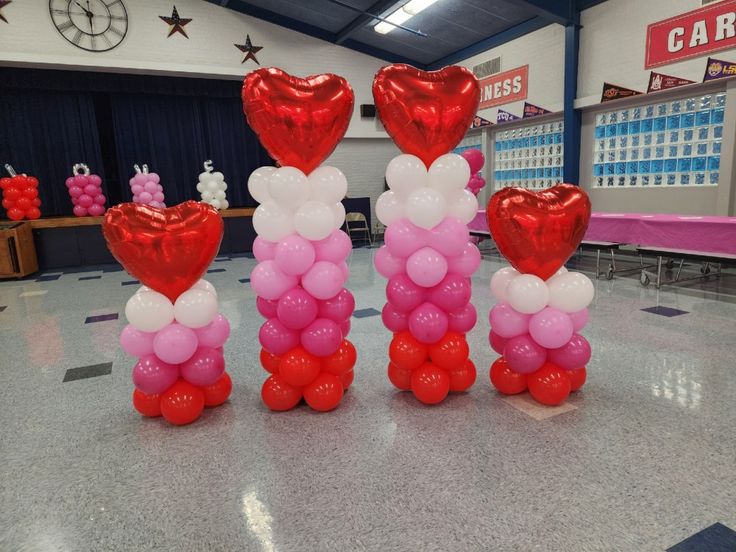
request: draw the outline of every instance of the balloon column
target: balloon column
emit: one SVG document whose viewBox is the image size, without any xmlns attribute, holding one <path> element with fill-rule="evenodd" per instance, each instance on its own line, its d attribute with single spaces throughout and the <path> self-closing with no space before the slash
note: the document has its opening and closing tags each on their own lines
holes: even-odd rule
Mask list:
<svg viewBox="0 0 736 552">
<path fill-rule="evenodd" d="M 141 169 L 137 163 L 134 167 L 136 174 L 131 178 L 129 182 L 133 196 L 132 202 L 159 208 L 165 208 L 163 187 L 160 183 L 160 178 L 158 174 L 154 173 L 149 173 L 148 166 L 144 164 Z"/>
<path fill-rule="evenodd" d="M 343 287 L 350 275 L 346 260 L 352 249 L 351 239 L 340 229 L 344 223 L 345 211 L 341 201 L 347 191 L 347 179 L 336 167 L 318 166 L 334 149 L 346 131 L 353 108 L 353 92 L 345 79 L 329 74 L 300 79 L 275 68 L 262 68 L 245 76 L 242 92 L 243 107 L 247 120 L 271 156 L 280 164 L 280 168 L 262 167 L 253 172 L 248 181 L 249 193 L 260 204 L 254 213 L 253 224 L 258 235 L 252 247 L 258 264 L 251 274 L 251 287 L 257 295 L 257 309 L 266 320 L 259 332 L 261 365 L 271 374 L 263 385 L 261 395 L 267 407 L 275 411 L 290 410 L 303 399 L 314 410 L 327 411 L 337 408 L 352 380 L 357 351 L 347 338 L 355 302 L 351 293 Z"/>
<path fill-rule="evenodd" d="M 78 217 L 88 216 L 100 216 L 104 214 L 106 199 L 101 190 L 102 179 L 97 174 L 92 174 L 88 166 L 82 163 L 78 163 L 73 166 L 73 176 L 67 178 L 65 183 L 67 187 L 73 206 L 73 214 Z"/>
<path fill-rule="evenodd" d="M 225 370 L 223 347 L 230 333 L 228 320 L 219 312 L 216 289 L 209 282 L 200 279 L 218 252 L 223 233 L 223 223 L 215 208 L 202 203 L 190 201 L 161 210 L 146 205 L 124 203 L 108 210 L 103 221 L 103 232 L 110 251 L 130 274 L 145 284 L 126 304 L 125 311 L 128 322 L 120 337 L 121 346 L 129 355 L 139 358 L 131 373 L 134 385 L 133 405 L 140 414 L 147 417 L 163 416 L 170 424 L 181 425 L 195 421 L 206 407 L 218 406 L 227 400 L 233 386 Z"/>
<path fill-rule="evenodd" d="M 391 160 L 386 171 L 386 180 L 390 189 L 379 197 L 375 212 L 386 228 L 385 243 L 375 256 L 376 270 L 389 280 L 386 289 L 387 302 L 382 313 L 384 325 L 395 334 L 389 347 L 388 378 L 398 389 L 412 391 L 416 398 L 426 404 L 440 403 L 451 391 L 464 391 L 474 384 L 476 376 L 465 335 L 476 323 L 476 312 L 471 302 L 471 277 L 480 264 L 481 257 L 477 247 L 470 242 L 466 224 L 475 216 L 478 206 L 475 196 L 465 188 L 472 172 L 464 157 L 448 152 L 461 140 L 477 109 L 480 84 L 469 70 L 453 66 L 434 72 L 425 72 L 406 65 L 391 65 L 380 70 L 374 79 L 373 92 L 379 115 L 389 134 L 404 153 Z"/>
<path fill-rule="evenodd" d="M 19 175 L 15 172 L 12 166 L 6 164 L 5 168 L 10 177 L 0 178 L 0 190 L 2 190 L 2 205 L 6 210 L 9 220 L 18 221 L 25 218 L 31 220 L 38 219 L 41 215 L 40 209 L 41 201 L 38 195 L 38 189 L 39 182 L 37 178 L 23 174 Z"/>
<path fill-rule="evenodd" d="M 201 195 L 201 201 L 209 204 L 218 209 L 226 209 L 230 206 L 226 198 L 227 183 L 225 182 L 223 173 L 219 172 L 213 172 L 213 165 L 210 159 L 203 164 L 205 170 L 198 176 L 197 190 Z"/>
<path fill-rule="evenodd" d="M 513 265 L 496 271 L 491 280 L 491 293 L 499 301 L 490 311 L 491 330 L 489 338 L 492 349 L 503 356 L 491 365 L 490 376 L 492 384 L 503 394 L 516 394 L 528 390 L 533 398 L 542 404 L 557 405 L 565 401 L 571 391 L 577 391 L 586 381 L 586 365 L 591 356 L 591 348 L 587 340 L 579 333 L 588 321 L 588 306 L 594 297 L 594 287 L 589 278 L 579 272 L 569 272 L 563 266 L 582 240 L 590 217 L 590 203 L 586 194 L 577 186 L 563 184 L 538 193 L 519 188 L 508 188 L 493 194 L 487 209 L 490 232 L 500 252 Z"/>
<path fill-rule="evenodd" d="M 479 173 L 485 163 L 485 159 L 481 151 L 474 148 L 466 150 L 461 153 L 461 156 L 467 161 L 470 168 L 471 175 L 466 187 L 474 196 L 477 196 L 481 189 L 485 186 L 486 182 L 484 178 Z"/>
</svg>

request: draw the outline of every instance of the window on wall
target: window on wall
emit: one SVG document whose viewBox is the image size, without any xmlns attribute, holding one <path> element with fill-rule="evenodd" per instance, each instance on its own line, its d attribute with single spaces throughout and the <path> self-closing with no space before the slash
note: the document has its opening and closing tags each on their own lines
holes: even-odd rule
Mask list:
<svg viewBox="0 0 736 552">
<path fill-rule="evenodd" d="M 721 146 L 726 94 L 721 92 L 602 113 L 596 116 L 593 174 L 594 187 L 613 188 L 665 187 L 678 186 L 715 186 L 719 184 Z"/>
<path fill-rule="evenodd" d="M 563 143 L 564 126 L 562 121 L 555 121 L 507 130 L 499 130 L 495 132 L 494 179 L 496 189 L 513 186 L 534 189 L 548 188 L 562 182 L 562 169 L 564 148 Z"/>
</svg>

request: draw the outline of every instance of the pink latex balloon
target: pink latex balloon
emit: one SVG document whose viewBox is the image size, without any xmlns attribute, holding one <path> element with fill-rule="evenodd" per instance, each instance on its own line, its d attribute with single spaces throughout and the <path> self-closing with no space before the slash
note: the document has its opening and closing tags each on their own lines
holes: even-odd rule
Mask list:
<svg viewBox="0 0 736 552">
<path fill-rule="evenodd" d="M 421 305 L 412 311 L 408 318 L 408 324 L 411 334 L 420 342 L 426 344 L 431 344 L 440 340 L 447 332 L 449 323 L 446 314 L 439 308 L 431 303 L 426 302 Z"/>
<path fill-rule="evenodd" d="M 75 186 L 75 181 L 74 177 L 68 177 L 65 182 L 66 187 L 69 188 Z"/>
<path fill-rule="evenodd" d="M 480 252 L 475 244 L 467 242 L 458 256 L 447 258 L 448 267 L 448 271 L 457 273 L 466 276 L 471 276 L 476 271 L 480 264 L 481 260 Z"/>
<path fill-rule="evenodd" d="M 91 184 L 87 184 L 83 189 L 85 194 L 93 198 L 99 193 L 99 188 L 96 186 Z"/>
<path fill-rule="evenodd" d="M 350 271 L 348 264 L 344 261 L 342 261 L 337 264 L 337 265 L 340 269 L 343 275 L 345 283 L 349 279 Z"/>
<path fill-rule="evenodd" d="M 573 324 L 573 328 L 575 332 L 578 332 L 584 328 L 588 321 L 589 317 L 589 312 L 587 308 L 583 309 L 583 310 L 571 313 L 567 313 Z"/>
<path fill-rule="evenodd" d="M 82 217 L 87 215 L 88 213 L 87 209 L 86 209 L 80 205 L 76 204 L 78 205 L 74 205 L 73 210 L 73 214 L 78 217 Z"/>
<path fill-rule="evenodd" d="M 386 245 L 382 245 L 376 253 L 374 260 L 374 264 L 378 272 L 387 279 L 405 270 L 405 260 L 399 257 L 393 256 Z"/>
<path fill-rule="evenodd" d="M 572 338 L 573 332 L 573 323 L 569 316 L 563 312 L 551 307 L 545 307 L 543 310 L 531 316 L 529 323 L 529 333 L 536 343 L 545 348 L 552 349 L 561 347 L 567 343 Z"/>
<path fill-rule="evenodd" d="M 350 332 L 351 328 L 351 323 L 350 319 L 347 319 L 339 325 L 342 333 L 343 339 L 347 338 Z"/>
<path fill-rule="evenodd" d="M 316 299 L 299 286 L 284 293 L 277 302 L 277 315 L 279 320 L 285 327 L 295 330 L 300 330 L 308 326 L 317 318 L 318 310 L 318 304 Z"/>
<path fill-rule="evenodd" d="M 89 215 L 94 216 L 101 216 L 103 215 L 105 211 L 105 207 L 102 205 L 95 203 L 94 203 L 87 210 Z"/>
<path fill-rule="evenodd" d="M 98 187 L 102 185 L 102 181 L 101 177 L 95 174 L 93 174 L 88 177 L 89 183 L 93 185 Z"/>
<path fill-rule="evenodd" d="M 144 190 L 145 191 L 153 195 L 153 194 L 157 192 L 157 185 L 155 182 L 148 180 L 150 181 L 146 182 L 143 186 Z"/>
<path fill-rule="evenodd" d="M 148 192 L 144 191 L 137 195 L 138 196 L 141 203 L 148 204 L 152 201 L 153 201 L 153 195 Z"/>
<path fill-rule="evenodd" d="M 428 300 L 446 311 L 456 311 L 464 307 L 470 301 L 471 295 L 471 283 L 466 277 L 453 273 L 447 273 L 439 284 L 429 289 Z"/>
<path fill-rule="evenodd" d="M 321 357 L 328 356 L 338 350 L 343 338 L 340 326 L 331 320 L 320 318 L 314 321 L 301 332 L 301 344 L 307 351 L 316 356 Z"/>
<path fill-rule="evenodd" d="M 165 197 L 163 193 L 159 191 L 155 191 L 157 192 L 153 193 L 153 200 L 158 202 L 161 203 L 164 201 Z"/>
<path fill-rule="evenodd" d="M 304 273 L 314 264 L 316 255 L 314 248 L 310 241 L 297 234 L 293 234 L 284 238 L 276 244 L 274 260 L 281 270 L 287 274 L 296 275 L 300 275 Z"/>
<path fill-rule="evenodd" d="M 489 321 L 493 331 L 501 337 L 508 339 L 529 333 L 529 323 L 531 316 L 517 311 L 507 303 L 498 303 L 492 308 L 489 315 Z"/>
<path fill-rule="evenodd" d="M 275 258 L 275 253 L 276 243 L 268 241 L 257 235 L 253 243 L 252 250 L 255 257 L 260 263 L 267 260 L 271 260 Z"/>
<path fill-rule="evenodd" d="M 85 208 L 88 208 L 94 204 L 94 202 L 93 198 L 88 195 L 84 194 L 78 197 L 78 205 L 79 205 Z"/>
<path fill-rule="evenodd" d="M 262 297 L 257 297 L 256 302 L 256 306 L 259 313 L 265 318 L 272 318 L 277 316 L 277 308 L 278 300 L 269 300 Z"/>
<path fill-rule="evenodd" d="M 147 175 L 147 180 L 149 180 L 157 184 L 160 182 L 160 178 L 158 174 L 156 173 L 151 173 Z"/>
<path fill-rule="evenodd" d="M 302 285 L 306 291 L 318 299 L 328 299 L 333 297 L 339 293 L 343 286 L 346 280 L 342 270 L 337 265 L 332 262 L 326 261 L 318 261 L 302 276 Z"/>
<path fill-rule="evenodd" d="M 75 185 L 69 188 L 69 193 L 71 197 L 76 198 L 81 197 L 84 193 L 83 188 L 79 187 Z"/>
<path fill-rule="evenodd" d="M 299 345 L 300 341 L 300 335 L 298 331 L 292 330 L 286 327 L 275 317 L 266 321 L 261 327 L 259 331 L 259 341 L 262 347 L 274 355 L 280 356 Z"/>
<path fill-rule="evenodd" d="M 329 319 L 339 324 L 349 319 L 355 308 L 355 300 L 353 295 L 348 289 L 344 288 L 335 296 L 319 302 L 318 317 Z"/>
<path fill-rule="evenodd" d="M 179 376 L 179 367 L 175 365 L 165 362 L 153 355 L 148 355 L 139 359 L 132 372 L 132 379 L 134 384 L 137 389 L 146 394 L 159 394 L 165 391 L 175 383 Z"/>
<path fill-rule="evenodd" d="M 93 198 L 95 203 L 99 205 L 104 205 L 106 201 L 106 197 L 103 194 L 99 193 Z"/>
<path fill-rule="evenodd" d="M 204 347 L 215 348 L 222 347 L 227 340 L 230 334 L 230 325 L 228 320 L 223 314 L 219 314 L 206 326 L 194 330 L 197 335 L 199 347 Z"/>
<path fill-rule="evenodd" d="M 408 329 L 408 318 L 407 314 L 397 310 L 390 303 L 386 303 L 383 308 L 381 314 L 383 323 L 386 328 L 394 333 Z"/>
<path fill-rule="evenodd" d="M 467 227 L 461 220 L 454 217 L 447 217 L 431 230 L 430 246 L 447 257 L 452 257 L 460 254 L 468 241 L 469 237 L 469 232 Z"/>
<path fill-rule="evenodd" d="M 561 347 L 556 349 L 550 349 L 548 352 L 548 360 L 561 368 L 568 370 L 575 370 L 585 367 L 591 357 L 591 348 L 589 342 L 582 336 L 575 333 L 567 343 Z"/>
<path fill-rule="evenodd" d="M 197 336 L 193 329 L 187 327 L 181 324 L 174 322 L 165 327 L 156 334 L 153 341 L 154 352 L 157 357 L 165 362 L 172 364 L 180 364 L 192 357 L 198 346 Z"/>
<path fill-rule="evenodd" d="M 500 336 L 492 330 L 489 333 L 489 342 L 491 347 L 494 351 L 500 355 L 503 355 L 506 344 L 508 340 Z"/>
<path fill-rule="evenodd" d="M 180 368 L 182 377 L 189 382 L 199 387 L 204 387 L 212 385 L 218 381 L 225 371 L 225 365 L 223 353 L 215 348 L 203 347 L 199 347 L 195 352 L 192 357 L 182 364 Z"/>
<path fill-rule="evenodd" d="M 142 192 L 144 191 L 143 188 L 143 186 L 138 184 L 135 184 L 131 186 L 131 190 L 133 194 L 137 196 L 138 195 Z"/>
<path fill-rule="evenodd" d="M 468 302 L 465 306 L 458 310 L 447 313 L 449 330 L 461 333 L 467 333 L 474 327 L 477 321 L 477 312 L 473 304 Z"/>
<path fill-rule="evenodd" d="M 444 255 L 430 247 L 424 247 L 415 252 L 407 259 L 406 268 L 406 273 L 413 282 L 422 287 L 431 287 L 436 285 L 447 275 L 448 263 Z"/>
<path fill-rule="evenodd" d="M 123 330 L 120 336 L 120 344 L 124 351 L 129 355 L 135 357 L 141 357 L 153 354 L 153 342 L 156 332 L 143 332 L 128 324 Z"/>
<path fill-rule="evenodd" d="M 384 238 L 386 245 L 393 256 L 404 258 L 408 257 L 413 253 L 423 247 L 428 246 L 431 240 L 431 235 L 429 231 L 418 227 L 412 223 L 407 219 L 400 219 L 387 227 Z"/>
<path fill-rule="evenodd" d="M 267 299 L 276 300 L 284 293 L 297 285 L 299 279 L 295 276 L 289 275 L 282 272 L 274 260 L 266 260 L 258 264 L 252 271 L 250 284 L 254 292 L 258 295 Z"/>
<path fill-rule="evenodd" d="M 544 365 L 547 357 L 546 349 L 539 345 L 528 335 L 521 335 L 512 338 L 507 341 L 504 350 L 503 355 L 511 369 L 516 372 L 526 374 L 533 373 Z"/>
<path fill-rule="evenodd" d="M 149 179 L 149 175 L 142 173 L 138 173 L 133 177 L 134 183 L 141 186 L 141 187 L 145 185 L 145 184 Z"/>
<path fill-rule="evenodd" d="M 460 155 L 467 161 L 471 171 L 471 175 L 475 174 L 482 169 L 484 164 L 485 160 L 483 153 L 478 149 L 473 148 L 465 150 Z"/>
<path fill-rule="evenodd" d="M 327 238 L 318 241 L 312 242 L 315 250 L 315 259 L 318 261 L 329 261 L 337 263 L 345 260 L 352 250 L 352 243 L 349 237 L 344 231 L 337 229 L 332 232 Z"/>
<path fill-rule="evenodd" d="M 83 188 L 89 184 L 88 176 L 84 175 L 75 175 L 74 178 L 74 182 L 76 187 L 78 187 Z"/>
<path fill-rule="evenodd" d="M 388 301 L 393 307 L 399 311 L 407 314 L 412 311 L 425 301 L 426 293 L 424 289 L 417 285 L 404 273 L 399 273 L 389 280 L 386 287 L 386 296 Z"/>
</svg>

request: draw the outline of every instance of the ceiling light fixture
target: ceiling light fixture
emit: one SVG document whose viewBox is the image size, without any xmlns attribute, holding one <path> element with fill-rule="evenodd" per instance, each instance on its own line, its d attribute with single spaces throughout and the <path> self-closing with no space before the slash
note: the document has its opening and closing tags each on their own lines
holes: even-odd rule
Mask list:
<svg viewBox="0 0 736 552">
<path fill-rule="evenodd" d="M 382 34 L 386 34 L 396 29 L 398 25 L 401 25 L 408 20 L 436 2 L 438 0 L 411 0 L 385 18 L 385 20 L 374 25 L 374 31 Z"/>
</svg>

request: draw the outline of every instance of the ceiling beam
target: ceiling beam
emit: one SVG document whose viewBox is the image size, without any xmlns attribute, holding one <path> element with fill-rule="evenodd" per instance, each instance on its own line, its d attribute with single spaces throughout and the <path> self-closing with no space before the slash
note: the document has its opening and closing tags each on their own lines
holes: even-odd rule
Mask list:
<svg viewBox="0 0 736 552">
<path fill-rule="evenodd" d="M 353 33 L 375 19 L 374 15 L 379 15 L 387 9 L 396 4 L 396 0 L 378 0 L 360 15 L 353 20 L 343 28 L 336 33 L 335 44 L 341 44 L 347 40 Z"/>
<path fill-rule="evenodd" d="M 557 23 L 566 26 L 572 24 L 579 24 L 579 12 L 575 0 L 517 0 L 517 3 L 535 13 L 536 16 L 541 17 L 551 23 Z"/>
</svg>

